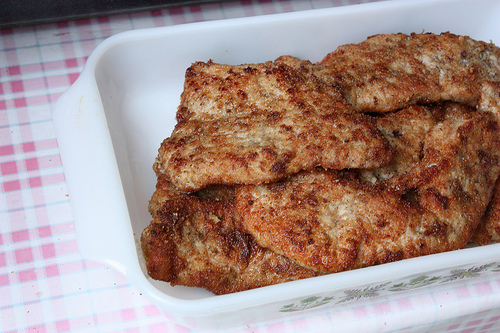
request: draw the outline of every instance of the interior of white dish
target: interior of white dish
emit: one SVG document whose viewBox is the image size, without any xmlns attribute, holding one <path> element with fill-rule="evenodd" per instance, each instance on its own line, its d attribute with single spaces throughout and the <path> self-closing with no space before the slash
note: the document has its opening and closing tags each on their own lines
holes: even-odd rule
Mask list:
<svg viewBox="0 0 500 333">
<path fill-rule="evenodd" d="M 353 6 L 355 8 L 313 12 L 249 20 L 232 20 L 135 33 L 126 38 L 118 38 L 103 51 L 96 63 L 94 72 L 118 164 L 126 198 L 135 240 L 139 238 L 142 231 L 150 221 L 147 205 L 155 186 L 156 178 L 151 168 L 159 146 L 163 139 L 169 136 L 175 124 L 175 114 L 183 87 L 185 69 L 193 62 L 213 60 L 217 62 L 235 64 L 272 60 L 281 55 L 288 54 L 317 62 L 340 44 L 363 41 L 366 37 L 379 33 L 410 32 L 439 32 L 448 31 L 487 41 L 500 42 L 500 30 L 497 23 L 499 7 L 462 14 L 460 8 L 445 6 L 448 1 L 444 1 L 432 12 L 413 2 L 409 9 L 401 11 L 402 4 L 395 5 Z M 173 296 L 187 299 L 207 297 L 210 293 L 192 288 L 171 288 L 167 283 L 153 282 L 155 286 Z M 465 17 L 459 21 L 456 17 Z"/>
</svg>

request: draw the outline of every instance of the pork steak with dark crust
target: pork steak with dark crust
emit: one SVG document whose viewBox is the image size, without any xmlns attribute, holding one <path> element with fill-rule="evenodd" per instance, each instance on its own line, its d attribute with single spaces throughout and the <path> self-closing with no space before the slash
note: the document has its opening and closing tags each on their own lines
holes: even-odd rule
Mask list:
<svg viewBox="0 0 500 333">
<path fill-rule="evenodd" d="M 353 176 L 352 172 L 339 172 L 319 170 L 297 174 L 282 181 L 264 185 L 239 187 L 236 194 L 236 214 L 238 222 L 253 236 L 260 245 L 292 259 L 298 264 L 322 273 L 330 273 L 413 257 L 463 248 L 468 242 L 484 214 L 500 171 L 500 136 L 498 125 L 492 113 L 482 112 L 450 114 L 432 128 L 425 137 L 421 160 L 414 165 L 408 172 L 374 185 L 363 183 Z"/>
<path fill-rule="evenodd" d="M 154 167 L 158 180 L 149 207 L 153 220 L 143 232 L 141 240 L 147 268 L 151 277 L 178 285 L 203 287 L 217 294 L 229 293 L 263 286 L 461 248 L 472 239 L 484 244 L 497 239 L 500 232 L 500 136 L 499 132 L 500 98 L 499 50 L 493 45 L 446 33 L 441 35 L 423 34 L 374 36 L 362 43 L 342 46 L 316 64 L 289 56 L 261 64 L 233 66 L 197 62 L 187 71 L 185 87 L 177 114 L 178 123 L 172 135 L 162 143 Z"/>
<path fill-rule="evenodd" d="M 475 40 L 469 37 L 446 33 L 439 35 L 429 33 L 419 34 L 381 34 L 370 37 L 361 43 L 342 45 L 328 55 L 320 62 L 315 64 L 289 56 L 281 56 L 278 60 L 304 72 L 313 74 L 328 85 L 339 87 L 347 101 L 359 112 L 390 112 L 410 105 L 446 101 L 453 101 L 476 107 L 479 101 L 482 83 L 486 81 L 500 81 L 500 49 L 493 44 Z"/>
<path fill-rule="evenodd" d="M 233 206 L 234 188 L 208 188 L 199 193 L 191 195 L 180 192 L 161 176 L 149 206 L 153 214 L 153 220 L 141 234 L 141 243 L 148 273 L 152 278 L 168 282 L 175 285 L 202 287 L 216 294 L 225 294 L 319 275 L 318 273 L 295 264 L 291 260 L 258 245 L 251 236 L 235 223 L 233 216 Z"/>
<path fill-rule="evenodd" d="M 234 66 L 209 63 L 195 63 L 187 70 L 185 86 L 177 116 L 178 122 L 171 136 L 162 142 L 155 165 L 155 172 L 166 175 L 175 186 L 185 191 L 195 191 L 211 184 L 257 184 L 274 181 L 303 170 L 309 170 L 318 166 L 335 169 L 354 168 L 370 168 L 388 163 L 392 157 L 392 150 L 387 141 L 376 129 L 373 120 L 366 115 L 354 113 L 337 89 L 328 86 L 312 76 L 307 76 L 287 65 L 279 62 Z"/>
</svg>

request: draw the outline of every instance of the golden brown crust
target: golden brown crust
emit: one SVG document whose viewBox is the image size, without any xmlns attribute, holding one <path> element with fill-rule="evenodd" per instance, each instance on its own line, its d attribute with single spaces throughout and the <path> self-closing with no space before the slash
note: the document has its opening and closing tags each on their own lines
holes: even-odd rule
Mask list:
<svg viewBox="0 0 500 333">
<path fill-rule="evenodd" d="M 220 189 L 210 194 L 208 189 L 201 197 L 178 192 L 162 179 L 149 206 L 154 209 L 153 220 L 140 236 L 148 273 L 152 278 L 168 282 L 175 285 L 202 287 L 216 294 L 225 294 L 293 280 L 316 276 L 317 273 L 299 266 L 288 259 L 256 244 L 253 237 L 234 224 L 233 204 L 229 194 Z"/>
<path fill-rule="evenodd" d="M 177 114 L 178 122 L 171 136 L 162 143 L 155 165 L 155 171 L 166 175 L 175 186 L 184 191 L 195 191 L 211 184 L 257 184 L 274 181 L 303 170 L 309 170 L 317 166 L 334 169 L 375 167 L 388 163 L 392 157 L 391 147 L 375 128 L 375 124 L 370 117 L 360 114 L 355 114 L 336 89 L 328 86 L 311 76 L 306 76 L 285 64 L 268 62 L 263 64 L 233 66 L 210 63 L 197 63 L 188 69 L 181 105 Z"/>
<path fill-rule="evenodd" d="M 480 87 L 484 80 L 500 81 L 500 51 L 495 45 L 474 40 L 465 36 L 460 36 L 449 33 L 439 35 L 431 34 L 407 34 L 376 35 L 358 44 L 343 45 L 325 57 L 314 69 L 319 78 L 330 84 L 339 86 L 347 100 L 358 110 L 363 111 L 386 112 L 398 109 L 411 104 L 436 102 L 448 100 L 476 106 L 480 97 Z"/>
<path fill-rule="evenodd" d="M 287 55 L 263 64 L 231 66 L 208 63 L 195 63 L 187 72 L 185 88 L 177 115 L 178 123 L 171 137 L 163 142 L 154 166 L 158 179 L 149 207 L 153 220 L 141 235 L 142 247 L 150 276 L 177 285 L 204 287 L 217 295 L 335 272 L 462 248 L 472 239 L 481 244 L 500 239 L 500 132 L 500 78 L 499 51 L 494 45 L 447 33 L 440 35 L 424 34 L 375 36 L 357 45 L 344 45 L 317 64 Z"/>
<path fill-rule="evenodd" d="M 487 210 L 480 224 L 474 234 L 472 240 L 476 243 L 480 245 L 485 245 L 491 242 L 500 242 L 500 179 L 498 179 L 493 191 L 493 196 L 487 208 Z"/>
<path fill-rule="evenodd" d="M 420 162 L 423 156 L 424 141 L 428 133 L 438 122 L 447 108 L 454 107 L 451 105 L 422 105 L 410 106 L 399 111 L 388 113 L 376 118 L 377 127 L 380 131 L 388 140 L 395 151 L 394 157 L 389 164 L 381 167 L 370 169 L 359 169 L 358 173 L 360 177 L 365 183 L 373 185 L 382 181 L 405 174 L 411 170 L 416 164 Z M 462 108 L 469 110 L 466 106 Z"/>
<path fill-rule="evenodd" d="M 292 259 L 300 265 L 324 273 L 334 272 L 423 255 L 463 248 L 467 243 L 484 213 L 491 196 L 493 186 L 500 172 L 500 143 L 497 123 L 490 113 L 475 112 L 450 115 L 442 122 L 433 127 L 425 138 L 422 158 L 408 173 L 389 179 L 380 186 L 362 184 L 345 173 L 341 174 L 321 170 L 296 175 L 281 182 L 265 185 L 240 187 L 236 195 L 236 210 L 239 223 L 253 236 L 259 244 Z"/>
<path fill-rule="evenodd" d="M 500 178 L 496 183 L 493 190 L 493 196 L 489 204 L 485 215 L 474 235 L 472 240 L 478 244 L 485 245 L 493 241 L 500 242 Z M 480 110 L 489 111 L 493 113 L 497 118 L 497 120 L 500 119 L 500 82 L 485 82 L 482 87 L 482 91 L 479 107 Z"/>
</svg>

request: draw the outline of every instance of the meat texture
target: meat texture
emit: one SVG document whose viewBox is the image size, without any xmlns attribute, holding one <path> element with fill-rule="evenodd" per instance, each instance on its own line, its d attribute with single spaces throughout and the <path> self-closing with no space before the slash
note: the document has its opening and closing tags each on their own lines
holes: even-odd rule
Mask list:
<svg viewBox="0 0 500 333">
<path fill-rule="evenodd" d="M 287 65 L 279 62 L 236 66 L 222 65 L 208 62 L 195 64 L 187 70 L 185 86 L 180 107 L 177 114 L 178 123 L 171 136 L 162 143 L 155 166 L 155 171 L 166 175 L 175 186 L 186 191 L 194 191 L 211 184 L 257 184 L 274 181 L 302 170 L 309 170 L 317 166 L 334 169 L 375 167 L 388 163 L 392 157 L 391 147 L 376 129 L 373 120 L 365 115 L 353 113 L 338 90 L 328 86 L 312 76 L 306 76 Z"/>
<path fill-rule="evenodd" d="M 385 112 L 392 111 L 415 103 L 427 103 L 448 100 L 476 106 L 479 100 L 482 81 L 500 81 L 500 51 L 495 45 L 475 40 L 465 36 L 444 33 L 440 35 L 432 34 L 404 34 L 376 35 L 358 44 L 343 45 L 323 59 L 320 64 L 314 67 L 315 74 L 329 84 L 341 87 L 344 97 L 359 111 Z"/>
<path fill-rule="evenodd" d="M 150 277 L 179 285 L 203 287 L 217 294 L 221 294 L 462 248 L 472 239 L 481 244 L 500 239 L 500 79 L 499 50 L 493 45 L 446 33 L 441 35 L 425 34 L 399 34 L 374 36 L 359 44 L 341 46 L 317 64 L 287 55 L 267 63 L 235 66 L 198 62 L 188 69 L 174 132 L 161 145 L 154 167 L 158 180 L 149 208 L 153 218 L 142 234 L 141 243 Z"/>
<path fill-rule="evenodd" d="M 496 242 L 500 242 L 500 181 L 498 179 L 493 191 L 493 196 L 490 202 L 486 212 L 472 239 L 476 243 L 480 245 L 484 245 L 488 244 L 493 241 Z"/>
<path fill-rule="evenodd" d="M 377 127 L 383 135 L 387 138 L 394 150 L 394 157 L 389 164 L 378 168 L 357 170 L 361 179 L 368 184 L 373 185 L 385 180 L 404 175 L 412 169 L 416 164 L 420 162 L 423 155 L 424 141 L 429 132 L 439 121 L 443 116 L 446 109 L 451 108 L 455 106 L 461 108 L 461 105 L 456 105 L 448 104 L 446 105 L 423 106 L 425 105 L 410 106 L 396 112 L 387 113 L 382 116 L 376 118 Z M 466 106 L 465 109 L 470 110 Z"/>
<path fill-rule="evenodd" d="M 208 188 L 197 194 L 189 195 L 179 191 L 161 176 L 149 206 L 153 214 L 153 220 L 142 233 L 141 238 L 142 249 L 146 261 L 148 273 L 152 278 L 165 281 L 175 285 L 202 287 L 216 294 L 225 294 L 319 275 L 318 273 L 297 265 L 287 258 L 258 245 L 251 236 L 237 225 L 233 216 L 233 188 Z"/>
<path fill-rule="evenodd" d="M 432 128 L 425 137 L 420 160 L 407 172 L 375 185 L 368 185 L 361 182 L 349 172 L 340 173 L 321 170 L 296 175 L 280 182 L 255 186 L 245 186 L 238 189 L 236 196 L 237 219 L 256 240 L 260 245 L 292 259 L 298 264 L 322 273 L 330 273 L 418 256 L 463 248 L 468 242 L 479 223 L 491 198 L 492 190 L 500 171 L 500 139 L 497 122 L 492 113 L 482 112 L 467 113 L 452 113 Z"/>
<path fill-rule="evenodd" d="M 493 197 L 488 207 L 485 215 L 472 240 L 481 245 L 485 245 L 493 241 L 500 242 L 500 178 L 495 185 L 493 191 Z M 481 99 L 479 105 L 479 109 L 484 110 L 492 110 L 496 116 L 500 115 L 500 82 L 487 82 L 483 85 Z"/>
</svg>

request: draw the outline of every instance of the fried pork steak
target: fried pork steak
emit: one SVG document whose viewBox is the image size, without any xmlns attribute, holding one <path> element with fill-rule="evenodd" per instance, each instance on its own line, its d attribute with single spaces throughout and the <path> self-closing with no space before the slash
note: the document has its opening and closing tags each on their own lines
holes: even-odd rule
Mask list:
<svg viewBox="0 0 500 333">
<path fill-rule="evenodd" d="M 485 81 L 500 81 L 500 50 L 495 45 L 477 41 L 465 36 L 444 33 L 440 35 L 430 34 L 410 34 L 376 35 L 359 44 L 344 45 L 326 56 L 316 68 L 318 75 L 328 83 L 339 86 L 347 100 L 358 110 L 380 112 L 392 111 L 414 103 L 426 103 L 449 100 L 476 106 L 480 98 L 481 85 Z"/>
<path fill-rule="evenodd" d="M 171 136 L 162 143 L 155 166 L 155 171 L 166 175 L 176 187 L 185 191 L 194 191 L 212 184 L 257 184 L 274 181 L 303 170 L 309 170 L 318 166 L 335 169 L 376 167 L 389 162 L 392 157 L 392 150 L 387 141 L 376 129 L 373 120 L 364 114 L 355 113 L 336 88 L 327 85 L 313 76 L 307 76 L 287 65 L 279 62 L 234 66 L 209 63 L 195 63 L 187 70 L 185 85 L 177 115 L 178 122 Z"/>
<path fill-rule="evenodd" d="M 353 172 L 347 171 L 343 173 L 322 170 L 301 173 L 271 184 L 239 187 L 236 196 L 236 219 L 256 240 L 258 244 L 290 258 L 299 265 L 324 273 L 330 273 L 429 254 L 463 248 L 470 239 L 481 219 L 491 198 L 492 190 L 500 171 L 500 141 L 498 124 L 491 113 L 483 112 L 448 115 L 428 132 L 424 139 L 419 161 L 409 170 L 382 182 L 371 185 L 358 181 Z"/>
<path fill-rule="evenodd" d="M 169 282 L 173 285 L 197 286 L 221 294 L 462 248 L 472 239 L 481 244 L 500 239 L 500 124 L 500 51 L 493 45 L 446 33 L 445 34 L 377 35 L 359 44 L 342 46 L 316 64 L 289 56 L 261 64 L 231 66 L 212 63 L 195 63 L 188 69 L 174 132 L 161 145 L 154 167 L 158 181 L 149 205 L 153 220 L 143 231 L 141 240 L 148 273 L 152 278 Z"/>
<path fill-rule="evenodd" d="M 153 220 L 142 234 L 142 245 L 147 264 L 148 272 L 152 278 L 171 282 L 172 285 L 200 286 L 216 294 L 225 294 L 283 282 L 316 276 L 320 274 L 296 264 L 291 260 L 257 244 L 252 236 L 238 225 L 234 217 L 234 188 L 208 188 L 196 194 L 191 195 L 180 192 L 160 176 L 157 186 L 157 190 L 150 203 L 153 216 Z"/>
</svg>

